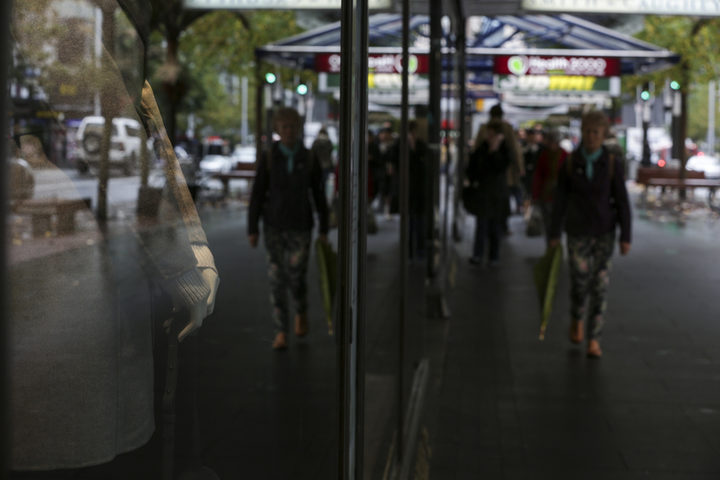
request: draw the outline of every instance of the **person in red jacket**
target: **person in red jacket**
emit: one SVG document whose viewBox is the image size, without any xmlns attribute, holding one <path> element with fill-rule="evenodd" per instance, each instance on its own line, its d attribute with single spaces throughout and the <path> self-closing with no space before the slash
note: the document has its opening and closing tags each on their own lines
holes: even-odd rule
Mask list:
<svg viewBox="0 0 720 480">
<path fill-rule="evenodd" d="M 558 173 L 565 161 L 567 154 L 559 145 L 560 136 L 558 130 L 550 130 L 545 133 L 545 138 L 544 147 L 539 150 L 531 185 L 531 196 L 533 205 L 540 209 L 544 230 L 547 237 L 549 235 L 553 196 L 557 183 Z"/>
</svg>

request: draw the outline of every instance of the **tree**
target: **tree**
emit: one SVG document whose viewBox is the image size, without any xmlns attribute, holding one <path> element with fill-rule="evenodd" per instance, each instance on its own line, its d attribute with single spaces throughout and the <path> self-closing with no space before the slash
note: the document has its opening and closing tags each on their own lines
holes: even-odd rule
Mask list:
<svg viewBox="0 0 720 480">
<path fill-rule="evenodd" d="M 243 28 L 238 19 L 224 12 L 220 11 L 204 16 L 193 24 L 181 39 L 181 49 L 183 60 L 194 79 L 195 89 L 192 94 L 198 96 L 190 99 L 194 103 L 185 105 L 188 109 L 196 114 L 199 129 L 205 127 L 216 133 L 230 137 L 236 134 L 241 121 L 241 112 L 237 91 L 226 83 L 220 80 L 247 77 L 249 82 L 249 102 L 252 106 L 258 80 L 255 78 L 256 64 L 254 52 L 256 46 L 278 40 L 301 31 L 296 21 L 294 12 L 286 11 L 247 11 L 244 15 L 245 20 L 250 24 L 250 28 Z M 249 123 L 254 123 L 254 110 L 249 108 Z M 290 74 L 283 78 L 291 78 Z"/>
<path fill-rule="evenodd" d="M 688 98 L 690 93 L 697 85 L 704 84 L 718 76 L 717 64 L 720 59 L 720 51 L 716 48 L 720 41 L 720 19 L 716 18 L 646 16 L 644 30 L 637 35 L 638 38 L 666 48 L 680 55 L 682 60 L 674 67 L 649 76 L 637 77 L 633 85 L 649 80 L 654 80 L 656 85 L 662 85 L 667 80 L 679 81 L 682 106 L 680 118 L 680 139 L 684 140 L 687 136 L 688 118 Z M 681 162 L 681 179 L 685 176 L 686 155 L 683 147 Z"/>
</svg>

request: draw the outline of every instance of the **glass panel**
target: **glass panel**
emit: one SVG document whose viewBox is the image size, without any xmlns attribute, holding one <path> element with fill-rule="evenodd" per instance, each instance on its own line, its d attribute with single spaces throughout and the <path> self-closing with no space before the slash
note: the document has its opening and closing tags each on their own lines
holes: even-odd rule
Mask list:
<svg viewBox="0 0 720 480">
<path fill-rule="evenodd" d="M 318 206 L 323 195 L 332 198 L 334 164 L 314 164 L 303 148 L 290 155 L 274 145 L 272 161 L 256 166 L 255 145 L 238 133 L 241 122 L 240 74 L 248 78 L 249 105 L 265 90 L 254 79 L 251 59 L 227 61 L 234 49 L 216 53 L 201 43 L 211 29 L 222 29 L 233 46 L 245 44 L 233 35 L 250 35 L 238 17 L 222 12 L 202 17 L 183 40 L 199 47 L 192 58 L 196 70 L 181 72 L 178 91 L 160 75 L 174 71 L 163 63 L 165 43 L 155 35 L 147 50 L 126 14 L 114 2 L 37 0 L 17 3 L 11 23 L 14 42 L 11 90 L 12 112 L 12 197 L 8 215 L 10 372 L 13 478 L 66 478 L 163 478 L 162 472 L 210 468 L 221 478 L 235 478 L 239 470 L 249 478 L 336 478 L 338 425 L 336 343 L 325 315 L 316 247 L 318 214 L 311 230 L 308 186 Z M 259 246 L 254 250 L 248 241 L 249 201 L 261 167 L 270 191 L 263 208 Z M 293 14 L 274 12 L 256 20 L 280 36 L 298 33 Z M 337 131 L 335 100 L 317 94 L 313 120 Z M 280 250 L 292 276 L 279 276 L 266 259 Z M 145 51 L 156 94 L 146 90 L 141 98 Z M 287 331 L 287 350 L 273 351 L 276 329 Z M 281 118 L 280 100 L 253 122 Z M 295 313 L 308 313 L 309 334 L 296 330 Z M 170 101 L 173 93 L 188 95 L 173 118 Z M 225 54 L 223 68 L 240 65 L 233 72 L 220 71 L 213 62 Z M 292 97 L 287 104 L 301 110 L 302 98 Z M 165 443 L 163 433 L 174 430 L 174 444 Z M 216 154 L 215 163 L 202 161 L 203 154 Z M 300 256 L 307 260 L 307 273 L 302 272 Z M 164 463 L 164 452 L 170 452 L 171 463 Z M 186 45 L 183 56 L 194 52 Z M 179 140 L 171 145 L 169 133 Z"/>
</svg>

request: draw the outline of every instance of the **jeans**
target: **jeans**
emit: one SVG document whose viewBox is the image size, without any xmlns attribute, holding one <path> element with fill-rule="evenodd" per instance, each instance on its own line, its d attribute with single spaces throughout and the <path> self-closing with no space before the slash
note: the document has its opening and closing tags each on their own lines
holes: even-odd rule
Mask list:
<svg viewBox="0 0 720 480">
<path fill-rule="evenodd" d="M 497 261 L 499 258 L 499 249 L 502 226 L 503 222 L 495 218 L 490 218 L 476 217 L 476 224 L 474 241 L 473 246 L 473 257 L 483 259 L 485 242 L 486 236 L 489 243 L 489 261 Z"/>
</svg>

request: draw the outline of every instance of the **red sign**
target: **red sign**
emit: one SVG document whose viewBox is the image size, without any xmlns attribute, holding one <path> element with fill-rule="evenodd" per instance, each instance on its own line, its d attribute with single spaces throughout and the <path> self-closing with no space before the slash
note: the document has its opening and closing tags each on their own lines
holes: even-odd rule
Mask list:
<svg viewBox="0 0 720 480">
<path fill-rule="evenodd" d="M 401 63 L 402 55 L 398 54 L 372 54 L 368 56 L 368 69 L 369 73 L 382 74 L 396 74 L 402 72 Z M 341 55 L 336 52 L 331 54 L 316 54 L 315 59 L 315 72 L 340 73 Z M 425 74 L 429 72 L 429 62 L 427 54 L 410 54 L 409 59 L 409 70 L 411 74 Z"/>
<path fill-rule="evenodd" d="M 501 55 L 494 58 L 494 73 L 502 75 L 514 75 L 518 76 L 529 75 L 556 75 L 608 77 L 621 75 L 619 58 L 594 57 L 517 55 L 511 56 Z"/>
</svg>

